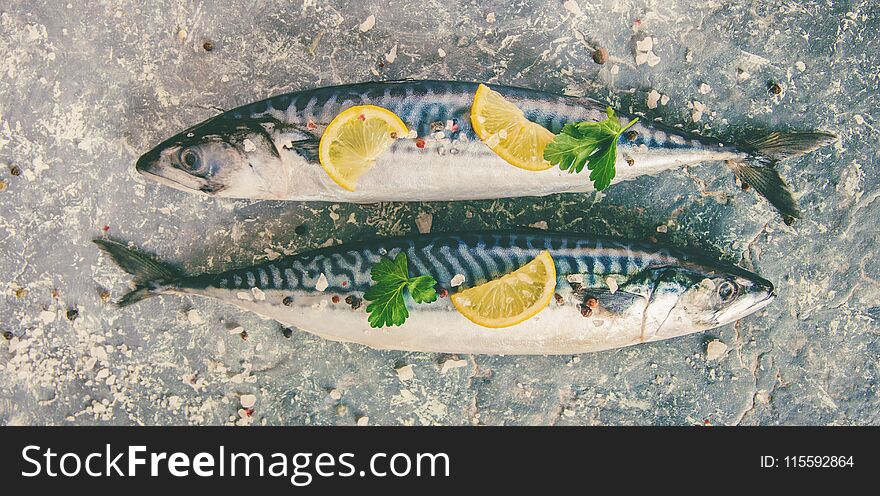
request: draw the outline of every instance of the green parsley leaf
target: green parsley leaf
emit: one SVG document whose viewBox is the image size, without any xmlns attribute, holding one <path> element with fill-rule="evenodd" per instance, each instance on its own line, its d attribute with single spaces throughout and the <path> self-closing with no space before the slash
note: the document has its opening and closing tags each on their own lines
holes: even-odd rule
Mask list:
<svg viewBox="0 0 880 496">
<path fill-rule="evenodd" d="M 369 315 L 368 319 L 370 326 L 375 328 L 389 326 L 398 326 L 403 324 L 409 315 L 404 299 L 404 295 L 405 283 L 395 283 L 381 282 L 369 288 L 363 297 L 370 302 L 366 309 Z"/>
<path fill-rule="evenodd" d="M 405 294 L 409 294 L 416 303 L 430 303 L 437 300 L 437 293 L 434 287 L 437 283 L 435 279 L 429 275 L 424 275 L 412 278 L 409 277 L 408 263 L 405 252 L 400 252 L 393 260 L 389 258 L 383 258 L 371 268 L 371 278 L 376 283 L 365 292 L 364 298 L 370 302 L 366 309 L 370 326 L 374 328 L 389 326 L 398 326 L 403 324 L 409 315 L 405 300 Z"/>
<path fill-rule="evenodd" d="M 606 120 L 598 122 L 567 123 L 563 128 L 545 148 L 544 159 L 571 173 L 580 173 L 586 166 L 591 172 L 589 178 L 594 183 L 594 187 L 600 191 L 609 186 L 615 175 L 616 152 L 618 137 L 639 119 L 634 119 L 623 127 L 609 106 L 606 111 L 608 116 Z"/>
<path fill-rule="evenodd" d="M 409 280 L 409 290 L 413 300 L 417 303 L 430 303 L 436 301 L 438 296 L 434 286 L 436 285 L 436 281 L 433 277 L 426 275 L 414 278 Z"/>
</svg>

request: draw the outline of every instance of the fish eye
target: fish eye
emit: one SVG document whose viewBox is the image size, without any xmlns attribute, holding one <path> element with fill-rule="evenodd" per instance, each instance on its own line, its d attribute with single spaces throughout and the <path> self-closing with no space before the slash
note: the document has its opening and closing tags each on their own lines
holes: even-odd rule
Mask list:
<svg viewBox="0 0 880 496">
<path fill-rule="evenodd" d="M 737 293 L 737 286 L 733 282 L 729 281 L 723 281 L 718 287 L 717 292 L 718 296 L 722 303 L 728 303 L 733 300 Z"/>
<path fill-rule="evenodd" d="M 193 151 L 189 149 L 185 149 L 181 154 L 180 159 L 180 163 L 182 164 L 183 168 L 189 171 L 198 171 L 200 167 L 200 161 L 198 155 Z"/>
</svg>

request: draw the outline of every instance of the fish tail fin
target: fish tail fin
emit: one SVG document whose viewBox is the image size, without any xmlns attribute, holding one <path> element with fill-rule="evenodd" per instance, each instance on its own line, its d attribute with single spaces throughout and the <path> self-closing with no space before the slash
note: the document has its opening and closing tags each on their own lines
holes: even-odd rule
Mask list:
<svg viewBox="0 0 880 496">
<path fill-rule="evenodd" d="M 134 276 L 135 288 L 120 298 L 116 303 L 120 307 L 131 305 L 145 299 L 162 293 L 168 289 L 176 286 L 178 282 L 184 275 L 180 269 L 157 260 L 148 254 L 134 250 L 119 242 L 108 239 L 96 239 L 92 241 L 113 260 L 123 270 Z"/>
<path fill-rule="evenodd" d="M 837 136 L 829 133 L 819 132 L 789 133 L 773 132 L 766 135 L 747 141 L 746 145 L 753 149 L 757 154 L 776 160 L 783 160 L 804 155 L 838 140 Z"/>
<path fill-rule="evenodd" d="M 835 135 L 821 132 L 795 133 L 772 132 L 766 135 L 750 140 L 745 143 L 752 153 L 745 161 L 730 161 L 729 166 L 745 185 L 754 187 L 757 192 L 768 200 L 783 216 L 787 223 L 791 223 L 793 219 L 801 217 L 800 211 L 791 191 L 775 167 L 778 161 L 801 156 L 832 143 L 838 139 Z"/>
</svg>

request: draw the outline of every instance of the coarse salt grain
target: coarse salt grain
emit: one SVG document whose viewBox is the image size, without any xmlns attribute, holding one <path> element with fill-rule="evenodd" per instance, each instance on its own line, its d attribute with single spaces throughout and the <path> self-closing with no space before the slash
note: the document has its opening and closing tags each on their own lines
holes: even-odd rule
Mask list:
<svg viewBox="0 0 880 496">
<path fill-rule="evenodd" d="M 445 374 L 450 370 L 458 368 L 467 367 L 467 360 L 461 360 L 449 359 L 445 361 L 441 366 L 440 373 Z"/>
<path fill-rule="evenodd" d="M 256 396 L 252 394 L 245 394 L 240 396 L 240 400 L 241 406 L 246 409 L 254 407 L 256 403 Z"/>
<path fill-rule="evenodd" d="M 649 109 L 653 109 L 657 108 L 661 95 L 660 93 L 653 89 L 647 94 L 647 106 Z"/>
<path fill-rule="evenodd" d="M 722 357 L 726 352 L 728 348 L 726 344 L 718 340 L 713 340 L 707 344 L 706 355 L 706 360 L 711 361 L 716 360 Z"/>
<path fill-rule="evenodd" d="M 321 273 L 316 283 L 315 288 L 318 291 L 324 292 L 328 287 L 329 285 L 326 275 L 323 273 Z"/>
<path fill-rule="evenodd" d="M 613 294 L 617 291 L 619 287 L 617 282 L 613 277 L 609 276 L 610 277 L 607 277 L 605 281 L 608 287 L 611 294 Z"/>
<path fill-rule="evenodd" d="M 396 369 L 396 372 L 400 381 L 406 381 L 410 380 L 414 378 L 414 373 L 412 365 L 406 365 Z"/>
<path fill-rule="evenodd" d="M 191 324 L 196 325 L 203 324 L 204 320 L 196 309 L 190 309 L 187 313 L 187 319 Z"/>
<path fill-rule="evenodd" d="M 372 29 L 375 25 L 375 15 L 371 15 L 366 18 L 366 20 L 359 25 L 359 30 L 365 33 Z"/>
</svg>

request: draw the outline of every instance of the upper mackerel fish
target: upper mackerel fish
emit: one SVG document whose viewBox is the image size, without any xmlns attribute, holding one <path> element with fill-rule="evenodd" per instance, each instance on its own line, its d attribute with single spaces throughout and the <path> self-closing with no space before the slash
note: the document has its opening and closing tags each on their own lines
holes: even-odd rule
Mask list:
<svg viewBox="0 0 880 496">
<path fill-rule="evenodd" d="M 584 174 L 571 174 L 557 167 L 537 172 L 511 166 L 478 138 L 471 125 L 470 112 L 478 83 L 445 81 L 400 81 L 353 84 L 288 93 L 230 110 L 200 123 L 159 144 L 137 160 L 136 169 L 146 176 L 175 188 L 219 197 L 368 203 L 382 201 L 440 201 L 484 199 L 593 191 L 593 185 Z M 670 127 L 640 120 L 618 139 L 615 183 L 700 162 L 725 161 L 737 176 L 769 200 L 786 217 L 799 217 L 798 206 L 775 167 L 776 161 L 805 154 L 837 139 L 826 133 L 771 133 L 735 146 Z M 360 179 L 357 191 L 348 191 L 337 185 L 320 166 L 317 150 L 322 133 L 335 116 L 354 105 L 372 105 L 385 108 L 400 117 L 412 132 L 407 139 L 398 139 L 377 160 L 376 165 Z M 566 123 L 605 120 L 605 106 L 593 100 L 505 86 L 488 85 L 524 112 L 526 118 L 557 134 Z M 633 117 L 619 112 L 617 118 L 625 125 Z"/>
<path fill-rule="evenodd" d="M 224 272 L 189 275 L 115 241 L 100 239 L 94 241 L 123 269 L 134 275 L 135 289 L 121 298 L 119 305 L 128 305 L 159 294 L 188 294 L 216 298 L 331 340 L 358 343 L 376 348 L 433 352 L 493 354 L 571 354 L 603 350 L 680 336 L 728 324 L 760 310 L 776 297 L 772 283 L 746 270 L 645 243 L 536 231 L 506 231 L 500 232 L 444 233 L 386 239 L 328 247 Z M 455 276 L 464 280 L 463 286 L 473 286 L 501 277 L 548 251 L 556 268 L 554 299 L 533 317 L 505 329 L 481 327 L 458 312 L 443 289 L 453 290 Z M 399 327 L 371 328 L 363 296 L 371 286 L 371 268 L 384 257 L 394 257 L 403 252 L 416 273 L 434 277 L 441 297 L 428 304 L 407 303 L 410 317 Z"/>
</svg>

